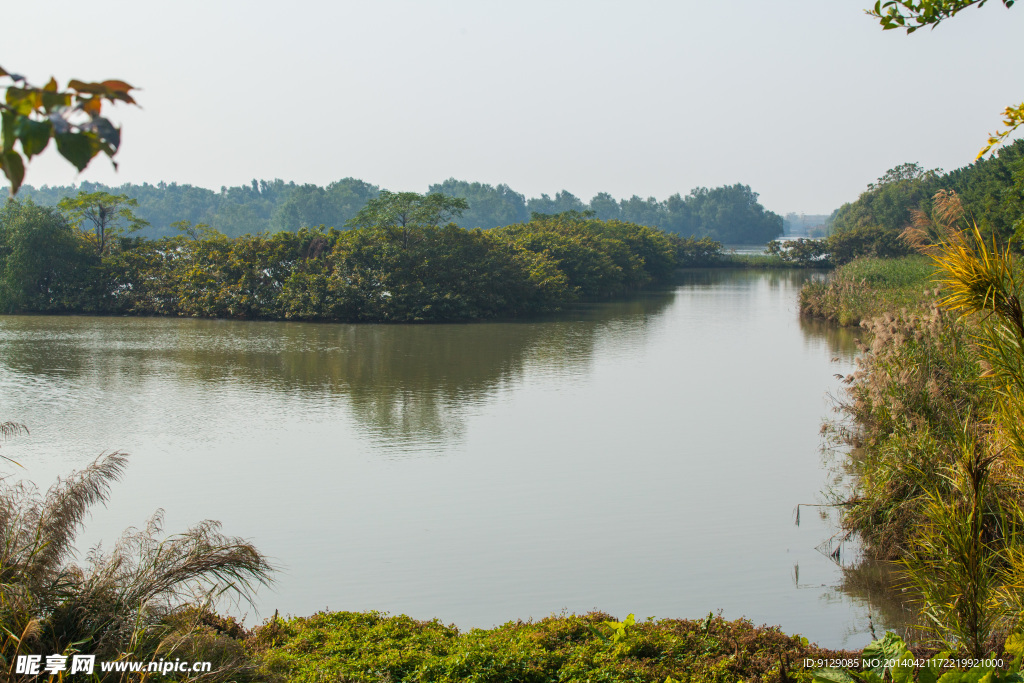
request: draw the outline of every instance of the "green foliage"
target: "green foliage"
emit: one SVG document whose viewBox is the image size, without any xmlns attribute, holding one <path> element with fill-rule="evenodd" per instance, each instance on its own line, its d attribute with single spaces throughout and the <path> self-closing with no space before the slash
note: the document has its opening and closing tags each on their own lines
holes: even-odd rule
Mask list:
<svg viewBox="0 0 1024 683">
<path fill-rule="evenodd" d="M 61 213 L 53 208 L 41 207 L 29 202 L 7 201 L 0 210 L 0 311 L 9 313 L 23 311 L 62 312 L 88 307 L 85 289 L 91 278 L 90 270 L 98 264 L 98 258 L 78 237 L 72 227 Z"/>
<path fill-rule="evenodd" d="M 799 238 L 784 243 L 774 240 L 768 243 L 765 254 L 775 257 L 790 265 L 798 267 L 825 267 L 831 265 L 828 246 L 826 241 L 803 238 Z"/>
<path fill-rule="evenodd" d="M 941 22 L 951 18 L 964 9 L 971 6 L 982 7 L 989 0 L 876 0 L 875 6 L 866 13 L 878 19 L 883 30 L 905 29 L 908 34 L 927 26 L 934 28 Z M 1003 113 L 1003 124 L 1007 128 L 989 136 L 987 143 L 979 152 L 976 158 L 980 159 L 995 146 L 1002 143 L 1018 128 L 1024 124 L 1024 103 L 1006 107 Z M 1009 9 L 1014 5 L 1015 0 L 1002 0 L 1002 4 Z"/>
<path fill-rule="evenodd" d="M 888 232 L 898 234 L 913 221 L 914 211 L 930 211 L 932 197 L 939 188 L 944 186 L 945 181 L 939 169 L 927 170 L 915 163 L 907 163 L 891 169 L 874 183 L 869 185 L 856 202 L 845 204 L 834 213 L 831 222 L 831 234 L 839 233 L 857 228 L 876 227 Z"/>
<path fill-rule="evenodd" d="M 864 324 L 871 341 L 858 361 L 858 370 L 847 379 L 849 386 L 842 408 L 851 423 L 835 425 L 837 435 L 846 445 L 854 448 L 848 463 L 848 473 L 853 475 L 852 486 L 839 497 L 844 504 L 843 528 L 863 539 L 869 553 L 878 558 L 894 560 L 904 557 L 923 521 L 929 494 L 936 492 L 944 496 L 953 492 L 948 467 L 960 456 L 964 422 L 983 413 L 990 398 L 981 383 L 977 352 L 964 325 L 935 306 L 925 314 L 885 315 Z"/>
<path fill-rule="evenodd" d="M 859 226 L 834 232 L 825 239 L 825 247 L 832 262 L 837 265 L 842 265 L 860 257 L 873 257 L 885 259 L 905 257 L 913 253 L 913 249 L 902 236 L 902 232 L 879 226 Z"/>
<path fill-rule="evenodd" d="M 442 183 L 431 185 L 428 189 L 429 194 L 442 194 L 447 196 L 466 200 L 468 207 L 456 221 L 459 226 L 470 228 L 479 227 L 485 229 L 509 225 L 526 221 L 529 216 L 525 197 L 502 183 L 495 187 L 488 184 L 472 183 L 450 178 Z"/>
<path fill-rule="evenodd" d="M 681 225 L 672 230 L 682 234 L 705 235 L 727 244 L 765 244 L 783 233 L 783 220 L 781 216 L 766 210 L 758 201 L 758 194 L 745 185 L 737 184 L 712 189 L 696 187 L 683 201 L 685 208 L 677 208 L 682 223 L 693 225 L 696 229 L 688 231 Z"/>
<path fill-rule="evenodd" d="M 327 226 L 340 228 L 355 217 L 368 202 L 379 197 L 381 191 L 378 187 L 354 178 L 346 178 L 329 184 L 325 189 L 315 185 L 303 185 L 290 190 L 283 202 L 274 210 L 271 225 L 273 230 L 297 230 L 303 227 Z M 243 230 L 233 233 L 261 231 L 261 226 L 254 224 Z"/>
<path fill-rule="evenodd" d="M 489 630 L 475 629 L 464 633 L 436 621 L 416 621 L 405 616 L 388 617 L 382 614 L 337 612 L 269 622 L 254 632 L 246 643 L 261 666 L 260 673 L 264 680 L 306 682 L 329 680 L 453 682 L 480 681 L 499 683 L 625 681 L 660 683 L 668 679 L 706 683 L 742 680 L 761 683 L 810 679 L 803 669 L 803 658 L 824 655 L 804 639 L 784 635 L 775 628 L 755 627 L 743 620 L 728 622 L 717 616 L 706 620 L 616 621 L 601 613 L 546 618 L 537 622 L 511 622 Z"/>
<path fill-rule="evenodd" d="M 62 231 L 64 243 L 53 236 L 33 240 L 32 259 L 59 267 L 63 278 L 42 280 L 20 266 L 23 251 L 0 251 L 8 267 L 9 310 L 63 310 L 127 314 L 282 319 L 409 322 L 463 320 L 529 315 L 552 311 L 578 299 L 614 296 L 645 286 L 670 283 L 677 268 L 715 260 L 719 245 L 708 240 L 684 240 L 652 228 L 616 221 L 606 222 L 569 217 L 553 217 L 496 230 L 465 230 L 452 224 L 441 227 L 429 223 L 457 202 L 436 194 L 438 205 L 419 206 L 398 197 L 410 207 L 404 217 L 382 211 L 374 217 L 364 212 L 368 227 L 345 231 L 313 229 L 229 238 L 207 226 L 184 221 L 176 224 L 180 234 L 153 241 L 108 238 L 113 247 L 98 255 L 91 235 L 73 231 L 56 211 L 32 206 L 27 218 L 54 217 L 55 226 L 32 228 L 42 235 Z M 9 242 L 15 245 L 26 221 L 12 221 Z M 78 267 L 68 252 L 49 253 L 66 242 L 86 267 Z M 69 279 L 75 274 L 74 287 L 51 284 Z"/>
<path fill-rule="evenodd" d="M 43 151 L 53 138 L 59 153 L 81 172 L 96 155 L 102 152 L 112 159 L 121 144 L 120 130 L 101 114 L 104 102 L 136 104 L 130 92 L 135 89 L 123 81 L 111 80 L 95 83 L 71 80 L 63 91 L 53 77 L 42 87 L 30 85 L 24 77 L 0 68 L 0 78 L 11 81 L 6 87 L 4 101 L 0 103 L 0 167 L 11 185 L 11 196 L 15 195 L 23 182 L 25 174 L 25 162 Z"/>
<path fill-rule="evenodd" d="M 922 521 L 912 538 L 904 561 L 910 581 L 922 598 L 922 613 L 927 619 L 926 625 L 946 646 L 962 645 L 972 657 L 981 658 L 995 630 L 1012 622 L 1016 616 L 1012 606 L 1001 599 L 1006 587 L 1014 582 L 1012 556 L 1021 546 L 1018 530 L 1024 518 L 1010 495 L 999 496 L 1008 502 L 994 501 L 991 480 L 995 458 L 984 455 L 984 445 L 966 421 L 954 463 L 943 471 L 946 486 L 925 491 L 921 513 Z"/>
<path fill-rule="evenodd" d="M 879 19 L 884 30 L 901 28 L 906 30 L 908 34 L 925 27 L 935 27 L 941 22 L 954 16 L 959 12 L 971 6 L 983 6 L 988 0 L 878 0 L 868 13 Z M 1003 6 L 1011 8 L 1016 0 L 1002 0 Z"/>
<path fill-rule="evenodd" d="M 102 256 L 116 239 L 126 233 L 136 232 L 149 224 L 134 214 L 133 208 L 139 206 L 137 201 L 124 195 L 114 195 L 104 192 L 79 192 L 76 197 L 61 199 L 57 207 L 65 213 L 78 230 L 92 231 L 90 238 L 98 254 Z"/>
<path fill-rule="evenodd" d="M 1006 652 L 1014 657 L 1004 668 L 997 668 L 994 654 L 976 657 L 983 660 L 967 670 L 954 668 L 949 652 L 940 652 L 926 661 L 916 657 L 904 641 L 894 633 L 888 632 L 884 637 L 873 642 L 864 649 L 861 656 L 861 666 L 855 669 L 827 668 L 816 669 L 813 673 L 813 683 L 882 683 L 887 680 L 896 683 L 911 683 L 915 680 L 920 683 L 1019 683 L 1024 680 L 1021 670 L 1023 646 L 1020 635 L 1011 636 L 1006 642 Z"/>
<path fill-rule="evenodd" d="M 175 183 L 124 185 L 115 188 L 84 181 L 80 187 L 24 187 L 22 193 L 42 205 L 52 205 L 81 191 L 126 195 L 138 201 L 137 214 L 152 225 L 139 233 L 149 238 L 175 236 L 173 224 L 181 220 L 204 223 L 230 236 L 322 226 L 341 228 L 350 222 L 370 201 L 379 197 L 380 187 L 349 177 L 323 187 L 253 179 L 249 185 L 221 188 L 219 192 Z M 440 194 L 468 202 L 460 215 L 451 214 L 438 224 L 451 220 L 462 227 L 494 228 L 528 221 L 531 213 L 554 215 L 574 211 L 603 220 L 619 220 L 658 228 L 683 236 L 695 236 L 736 243 L 759 243 L 781 235 L 781 219 L 756 202 L 757 195 L 744 185 L 712 189 L 701 188 L 684 197 L 677 193 L 663 201 L 635 196 L 620 202 L 606 193 L 599 193 L 587 204 L 566 191 L 528 200 L 505 185 L 496 186 L 450 179 L 430 186 L 427 194 Z"/>
<path fill-rule="evenodd" d="M 863 322 L 890 312 L 905 310 L 915 313 L 926 313 L 936 294 L 930 279 L 935 269 L 926 258 L 916 255 L 897 259 L 862 257 L 836 269 L 827 280 L 812 281 L 805 285 L 800 291 L 800 308 L 803 315 L 826 319 L 844 326 L 859 325 Z"/>
</svg>

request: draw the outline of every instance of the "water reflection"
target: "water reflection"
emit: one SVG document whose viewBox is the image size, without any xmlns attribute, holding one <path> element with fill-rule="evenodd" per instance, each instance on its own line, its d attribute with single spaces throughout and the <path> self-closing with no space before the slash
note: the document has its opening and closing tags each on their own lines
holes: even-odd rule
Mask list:
<svg viewBox="0 0 1024 683">
<path fill-rule="evenodd" d="M 155 377 L 173 375 L 177 381 L 215 385 L 227 382 L 304 401 L 321 410 L 337 409 L 341 398 L 362 429 L 382 447 L 409 453 L 437 452 L 464 433 L 465 413 L 521 379 L 525 368 L 568 379 L 586 372 L 598 344 L 610 349 L 641 343 L 647 326 L 674 300 L 671 291 L 646 293 L 618 303 L 579 306 L 555 317 L 540 320 L 441 325 L 363 325 L 253 322 L 182 319 L 7 316 L 0 325 L 0 363 L 15 374 L 2 378 L 11 391 L 49 376 L 69 391 L 134 392 Z"/>
<path fill-rule="evenodd" d="M 341 325 L 193 320 L 0 317 L 0 389 L 6 411 L 33 426 L 32 438 L 14 443 L 41 483 L 80 465 L 107 447 L 134 453 L 127 479 L 86 530 L 106 540 L 163 506 L 178 520 L 221 519 L 230 533 L 248 537 L 287 566 L 274 593 L 261 596 L 260 613 L 308 614 L 325 607 L 388 610 L 472 627 L 597 607 L 612 613 L 694 618 L 715 610 L 800 632 L 826 645 L 864 645 L 860 602 L 835 591 L 841 572 L 814 548 L 832 532 L 820 519 L 792 526 L 793 506 L 813 501 L 823 485 L 818 429 L 829 408 L 823 395 L 839 386 L 832 374 L 847 372 L 849 339 L 798 320 L 796 296 L 808 272 L 696 271 L 678 288 L 625 301 L 581 306 L 547 319 L 465 325 Z M 74 462 L 54 453 L 77 452 Z"/>
</svg>

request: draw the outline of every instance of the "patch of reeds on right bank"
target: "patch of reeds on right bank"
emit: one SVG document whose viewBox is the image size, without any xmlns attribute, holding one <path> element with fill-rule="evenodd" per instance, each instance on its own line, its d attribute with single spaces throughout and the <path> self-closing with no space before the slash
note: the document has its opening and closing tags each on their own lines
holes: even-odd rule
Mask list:
<svg viewBox="0 0 1024 683">
<path fill-rule="evenodd" d="M 861 257 L 836 269 L 827 280 L 811 282 L 804 286 L 800 294 L 800 307 L 802 315 L 829 320 L 843 326 L 855 326 L 884 314 L 905 311 L 918 314 L 927 312 L 939 293 L 931 279 L 936 270 L 930 259 L 920 254 L 898 258 Z"/>
</svg>

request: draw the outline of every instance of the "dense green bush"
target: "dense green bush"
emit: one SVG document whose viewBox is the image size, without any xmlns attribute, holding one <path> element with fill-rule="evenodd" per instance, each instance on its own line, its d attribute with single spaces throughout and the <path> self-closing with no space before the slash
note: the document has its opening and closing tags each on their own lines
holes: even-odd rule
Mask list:
<svg viewBox="0 0 1024 683">
<path fill-rule="evenodd" d="M 31 202 L 6 202 L 0 210 L 0 311 L 34 310 L 47 312 L 75 310 L 87 305 L 87 293 L 82 290 L 89 285 L 93 277 L 92 269 L 99 263 L 94 252 L 57 209 L 38 206 Z"/>
<path fill-rule="evenodd" d="M 756 682 L 810 680 L 810 673 L 803 668 L 804 659 L 833 655 L 808 644 L 803 638 L 784 635 L 778 628 L 756 627 L 746 620 L 729 621 L 710 615 L 705 619 L 613 622 L 608 615 L 599 613 L 551 617 L 535 622 L 513 622 L 491 629 L 464 632 L 436 621 L 417 621 L 405 616 L 390 617 L 379 613 L 336 612 L 271 621 L 254 631 L 246 642 L 265 680 L 302 683 L 327 680 L 386 681 L 529 683 L 604 681 L 629 681 L 662 683 L 669 677 L 679 681 L 707 682 L 748 681 Z"/>
<path fill-rule="evenodd" d="M 208 228 L 157 240 L 119 238 L 101 257 L 87 248 L 86 240 L 54 210 L 12 202 L 0 217 L 0 302 L 6 311 L 51 311 L 242 318 L 405 322 L 467 320 L 538 314 L 556 310 L 577 300 L 612 297 L 647 286 L 669 283 L 678 267 L 713 263 L 721 245 L 708 239 L 683 239 L 650 227 L 618 221 L 600 221 L 577 215 L 546 216 L 530 222 L 493 230 L 466 230 L 451 224 L 440 226 L 427 221 L 399 223 L 385 221 L 346 231 L 318 228 L 229 238 Z"/>
</svg>

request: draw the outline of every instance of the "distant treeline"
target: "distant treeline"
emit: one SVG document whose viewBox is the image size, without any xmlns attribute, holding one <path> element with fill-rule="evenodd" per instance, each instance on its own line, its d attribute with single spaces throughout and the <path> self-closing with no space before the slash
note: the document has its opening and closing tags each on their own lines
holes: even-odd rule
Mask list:
<svg viewBox="0 0 1024 683">
<path fill-rule="evenodd" d="M 61 198 L 74 196 L 80 191 L 117 193 L 138 200 L 137 215 L 151 224 L 142 234 L 153 239 L 177 234 L 172 224 L 181 220 L 205 224 L 231 237 L 262 232 L 294 231 L 304 227 L 343 228 L 370 200 L 379 196 L 382 188 L 354 178 L 345 178 L 323 187 L 309 184 L 299 185 L 278 180 L 253 180 L 250 185 L 221 188 L 219 192 L 194 186 L 162 183 L 111 187 L 87 181 L 76 187 L 23 187 L 18 196 L 32 199 L 38 204 L 54 207 Z M 572 211 L 587 213 L 600 220 L 630 222 L 685 236 L 707 237 L 728 244 L 763 244 L 783 234 L 783 218 L 763 207 L 749 186 L 738 184 L 710 189 L 698 187 L 685 196 L 676 193 L 662 202 L 652 197 L 617 200 L 607 193 L 599 193 L 587 203 L 566 191 L 529 199 L 501 183 L 497 186 L 451 179 L 428 187 L 428 192 L 466 199 L 470 207 L 456 220 L 459 227 L 487 229 L 525 222 L 534 214 L 556 214 Z"/>
<path fill-rule="evenodd" d="M 493 230 L 470 229 L 395 218 L 390 202 L 410 199 L 403 194 L 359 215 L 362 224 L 349 230 L 313 228 L 229 237 L 209 229 L 153 239 L 114 234 L 104 243 L 86 229 L 73 226 L 63 212 L 28 201 L 8 202 L 0 211 L 0 309 L 4 312 L 48 312 L 345 321 L 449 321 L 536 314 L 556 310 L 576 300 L 609 297 L 650 285 L 668 282 L 677 267 L 714 263 L 722 245 L 709 239 L 688 239 L 630 222 L 592 219 L 576 214 L 547 216 Z M 413 209 L 430 208 L 425 197 Z"/>
<path fill-rule="evenodd" d="M 983 233 L 1004 241 L 1015 235 L 1018 244 L 1024 236 L 1024 168 L 1024 139 L 1001 148 L 996 155 L 944 174 L 940 169 L 927 170 L 914 163 L 903 164 L 890 170 L 867 188 L 855 202 L 845 204 L 832 214 L 829 229 L 834 233 L 880 229 L 891 237 L 916 221 L 930 220 L 933 198 L 939 190 L 952 190 L 958 194 L 969 219 L 977 222 Z"/>
</svg>

